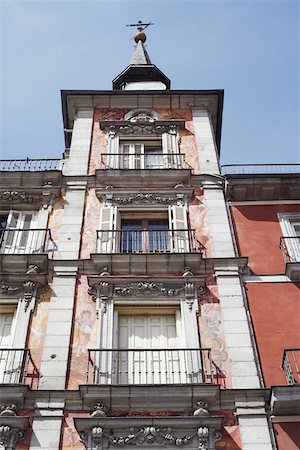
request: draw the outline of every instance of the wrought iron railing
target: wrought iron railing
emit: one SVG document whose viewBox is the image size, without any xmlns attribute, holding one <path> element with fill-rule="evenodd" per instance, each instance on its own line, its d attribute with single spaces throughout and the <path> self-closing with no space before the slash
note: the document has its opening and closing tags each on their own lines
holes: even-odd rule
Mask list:
<svg viewBox="0 0 300 450">
<path fill-rule="evenodd" d="M 55 249 L 55 244 L 51 237 L 51 233 L 50 229 L 25 229 L 4 229 L 0 230 L 0 254 L 35 254 L 44 253 L 50 250 Z"/>
<path fill-rule="evenodd" d="M 29 349 L 0 349 L 0 383 L 15 384 L 28 384 L 31 386 L 36 385 L 37 381 L 39 377 L 39 372 L 32 359 L 31 354 Z"/>
<path fill-rule="evenodd" d="M 187 229 L 161 229 L 151 230 L 145 229 L 147 230 L 97 230 L 97 251 L 100 253 L 173 253 L 196 252 L 201 252 L 201 245 L 195 236 L 195 230 Z"/>
<path fill-rule="evenodd" d="M 300 174 L 300 164 L 233 164 L 231 165 L 222 165 L 221 167 L 223 175 L 230 174 L 290 174 Z"/>
<path fill-rule="evenodd" d="M 300 236 L 284 236 L 280 238 L 280 248 L 284 256 L 286 262 L 291 263 L 300 262 Z"/>
<path fill-rule="evenodd" d="M 63 160 L 59 159 L 33 159 L 28 158 L 24 159 L 20 159 L 0 160 L 0 171 L 44 171 L 57 170 L 61 170 Z"/>
<path fill-rule="evenodd" d="M 88 363 L 87 367 L 86 380 L 88 384 L 126 384 L 146 384 L 150 385 L 157 384 L 184 384 L 207 383 L 218 383 L 223 374 L 213 362 L 211 356 L 211 349 L 204 348 L 183 349 L 167 348 L 165 349 L 116 349 L 104 350 L 92 349 L 88 350 Z"/>
<path fill-rule="evenodd" d="M 184 167 L 185 158 L 183 154 L 175 153 L 166 154 L 159 152 L 161 153 L 141 154 L 121 154 L 117 153 L 103 154 L 101 156 L 101 160 L 103 168 L 108 169 L 179 169 Z"/>
<path fill-rule="evenodd" d="M 300 348 L 295 348 L 293 349 L 285 349 L 284 351 L 282 363 L 282 367 L 285 373 L 288 385 L 292 385 L 299 384 L 300 382 Z"/>
</svg>

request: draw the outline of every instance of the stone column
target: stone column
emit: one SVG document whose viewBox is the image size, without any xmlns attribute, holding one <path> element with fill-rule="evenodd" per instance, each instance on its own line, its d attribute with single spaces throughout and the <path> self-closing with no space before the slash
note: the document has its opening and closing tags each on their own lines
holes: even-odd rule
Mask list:
<svg viewBox="0 0 300 450">
<path fill-rule="evenodd" d="M 215 272 L 216 276 L 223 322 L 224 331 L 230 364 L 232 381 L 232 388 L 259 388 L 260 386 L 253 348 L 251 338 L 250 329 L 244 304 L 239 275 L 236 269 L 231 271 L 219 270 L 216 268 Z"/>
<path fill-rule="evenodd" d="M 79 109 L 76 115 L 73 127 L 72 138 L 69 157 L 63 168 L 63 175 L 87 175 L 92 132 L 93 120 L 93 109 Z"/>
</svg>

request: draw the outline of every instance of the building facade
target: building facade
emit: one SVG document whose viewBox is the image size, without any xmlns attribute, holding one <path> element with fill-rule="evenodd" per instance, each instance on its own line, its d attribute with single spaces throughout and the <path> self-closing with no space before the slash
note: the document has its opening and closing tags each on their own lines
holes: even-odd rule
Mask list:
<svg viewBox="0 0 300 450">
<path fill-rule="evenodd" d="M 1 239 L 0 364 L 1 388 L 0 441 L 4 449 L 100 449 L 126 447 L 206 449 L 229 448 L 235 450 L 270 450 L 278 447 L 271 416 L 278 413 L 269 406 L 278 393 L 269 389 L 273 382 L 287 386 L 280 394 L 293 397 L 294 407 L 300 407 L 297 385 L 288 386 L 282 372 L 271 373 L 272 363 L 264 354 L 264 335 L 259 333 L 259 307 L 255 307 L 256 299 L 268 294 L 255 294 L 255 279 L 249 281 L 251 265 L 261 259 L 249 251 L 250 240 L 240 237 L 248 225 L 240 220 L 238 207 L 228 205 L 227 182 L 220 172 L 219 161 L 223 99 L 223 90 L 171 91 L 170 80 L 151 62 L 144 45 L 146 35 L 140 31 L 135 37 L 136 45 L 130 65 L 114 79 L 112 91 L 62 91 L 62 108 L 67 150 L 61 160 L 2 161 L 1 193 Z M 296 285 L 286 280 L 282 295 L 290 288 L 293 297 Z M 280 211 L 298 215 L 297 207 Z M 233 229 L 241 241 L 237 250 Z M 288 344 L 297 347 L 296 336 Z M 296 308 L 296 300 L 292 300 L 291 309 Z"/>
</svg>

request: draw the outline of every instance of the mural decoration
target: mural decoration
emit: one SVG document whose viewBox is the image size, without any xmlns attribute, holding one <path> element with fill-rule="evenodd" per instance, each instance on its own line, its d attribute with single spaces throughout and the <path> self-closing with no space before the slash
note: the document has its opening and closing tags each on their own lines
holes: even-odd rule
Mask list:
<svg viewBox="0 0 300 450">
<path fill-rule="evenodd" d="M 74 327 L 73 336 L 71 360 L 70 364 L 69 389 L 77 389 L 79 384 L 82 384 L 86 382 L 86 376 L 88 349 L 97 347 L 97 329 L 96 308 L 94 303 L 88 293 L 88 288 L 87 277 L 81 277 L 77 286 L 76 307 Z"/>
<path fill-rule="evenodd" d="M 89 414 L 81 412 L 76 412 L 78 413 L 72 413 L 65 417 L 62 438 L 62 450 L 85 450 L 85 448 L 82 442 L 80 442 L 79 436 L 74 426 L 73 418 L 78 417 L 84 417 L 88 416 L 89 418 Z"/>
<path fill-rule="evenodd" d="M 199 164 L 193 125 L 191 111 L 178 109 L 158 109 L 160 108 L 154 110 L 158 115 L 160 119 L 165 120 L 177 119 L 186 121 L 186 129 L 180 133 L 180 145 L 181 151 L 185 156 L 185 168 L 192 168 L 195 174 L 200 173 L 200 169 Z M 95 113 L 94 118 L 93 133 L 90 159 L 89 166 L 89 174 L 94 174 L 95 170 L 105 168 L 105 159 L 101 155 L 107 154 L 107 143 L 105 133 L 100 130 L 99 123 L 100 120 L 123 120 L 126 113 L 130 111 L 129 109 L 117 109 L 113 110 L 103 109 L 98 109 Z"/>
<path fill-rule="evenodd" d="M 41 363 L 42 354 L 44 343 L 48 317 L 49 306 L 51 295 L 51 290 L 49 287 L 44 293 L 40 294 L 35 308 L 32 313 L 28 346 L 30 348 L 32 359 L 38 371 L 39 371 Z M 30 379 L 30 375 L 28 372 L 28 380 L 33 387 L 38 387 L 38 376 L 34 379 Z"/>
<path fill-rule="evenodd" d="M 209 227 L 206 215 L 206 209 L 204 203 L 204 196 L 202 188 L 195 188 L 194 193 L 194 197 L 189 207 L 189 214 L 190 228 L 196 230 L 196 241 L 198 242 L 199 248 L 202 251 L 203 257 L 208 258 L 212 256 L 209 234 Z"/>
<path fill-rule="evenodd" d="M 217 287 L 212 276 L 207 278 L 207 288 L 199 303 L 199 324 L 201 343 L 201 347 L 207 348 L 211 348 L 212 352 L 212 359 L 214 363 L 217 374 L 218 382 L 222 387 L 231 388 L 231 383 L 230 370 L 222 322 L 221 312 L 218 297 Z"/>
<path fill-rule="evenodd" d="M 51 236 L 53 240 L 55 245 L 53 247 L 49 247 L 53 249 L 52 250 L 49 254 L 49 258 L 51 259 L 59 257 L 59 238 L 61 225 L 64 211 L 64 205 L 65 201 L 64 197 L 61 196 L 55 203 L 53 207 L 53 210 L 49 218 L 48 228 L 50 228 L 51 232 Z"/>
<path fill-rule="evenodd" d="M 86 258 L 90 258 L 90 254 L 96 252 L 96 245 L 97 235 L 95 231 L 99 229 L 100 207 L 100 203 L 96 196 L 94 189 L 90 189 L 86 201 L 86 205 L 84 221 L 84 229 L 82 239 L 81 253 L 80 257 L 84 259 Z"/>
</svg>

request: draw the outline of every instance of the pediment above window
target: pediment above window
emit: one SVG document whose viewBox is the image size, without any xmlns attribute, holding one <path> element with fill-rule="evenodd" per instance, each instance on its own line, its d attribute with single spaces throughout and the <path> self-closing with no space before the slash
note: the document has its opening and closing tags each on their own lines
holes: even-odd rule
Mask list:
<svg viewBox="0 0 300 450">
<path fill-rule="evenodd" d="M 205 417 L 127 417 L 77 418 L 74 419 L 75 427 L 87 449 L 104 449 L 114 447 L 125 447 L 129 448 L 134 447 L 155 448 L 163 446 L 170 449 L 179 447 L 188 448 L 197 448 L 205 450 L 213 450 L 215 447 L 215 442 L 221 438 L 220 432 L 223 422 L 223 417 L 211 416 Z"/>
<path fill-rule="evenodd" d="M 115 135 L 138 135 L 142 136 L 149 135 L 161 135 L 164 133 L 176 134 L 180 129 L 185 129 L 185 121 L 181 120 L 156 120 L 144 112 L 132 117 L 128 120 L 121 120 L 117 121 L 105 120 L 99 122 L 100 129 L 106 132 L 109 136 L 113 137 Z"/>
<path fill-rule="evenodd" d="M 186 188 L 183 186 L 174 187 L 173 189 L 166 189 L 157 191 L 145 192 L 138 190 L 126 190 L 114 189 L 111 185 L 104 189 L 97 189 L 96 193 L 99 199 L 103 202 L 121 206 L 139 205 L 142 206 L 167 205 L 184 205 L 193 192 L 193 188 Z"/>
<path fill-rule="evenodd" d="M 60 192 L 60 188 L 54 187 L 51 182 L 40 187 L 36 189 L 24 188 L 13 188 L 9 187 L 5 189 L 0 189 L 0 202 L 3 209 L 12 209 L 17 207 L 20 210 L 36 210 L 41 208 L 39 207 L 47 208 L 51 204 L 53 204 L 56 198 L 58 198 Z"/>
</svg>

